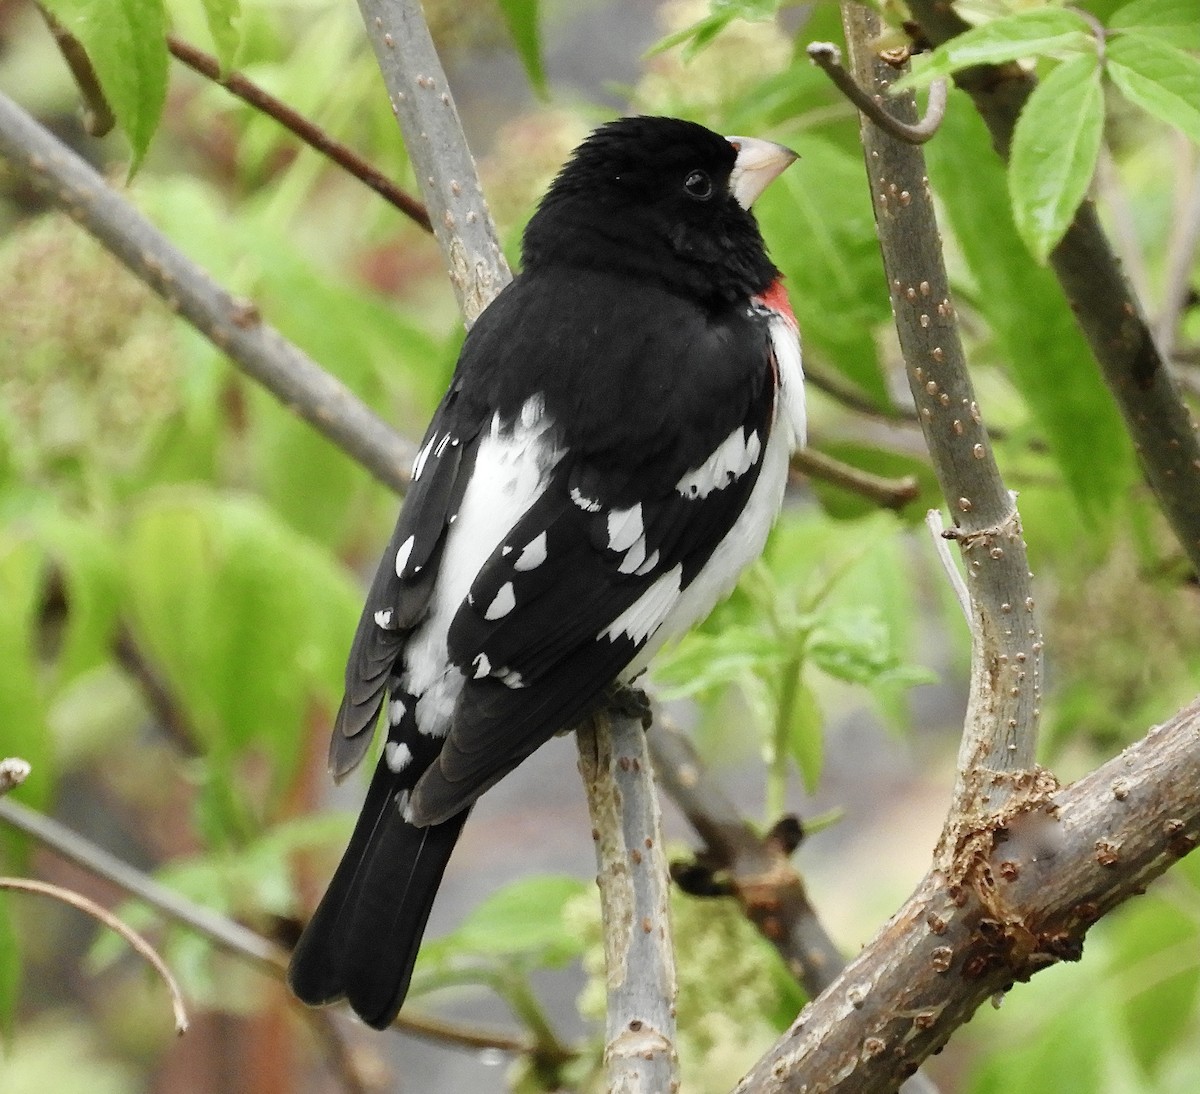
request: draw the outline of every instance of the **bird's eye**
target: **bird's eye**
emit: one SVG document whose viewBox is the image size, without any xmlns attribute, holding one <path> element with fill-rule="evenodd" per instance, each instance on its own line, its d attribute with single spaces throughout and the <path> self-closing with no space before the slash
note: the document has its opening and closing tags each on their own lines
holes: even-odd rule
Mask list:
<svg viewBox="0 0 1200 1094">
<path fill-rule="evenodd" d="M 693 170 L 684 181 L 684 188 L 689 195 L 698 200 L 706 200 L 712 196 L 713 188 L 711 180 L 707 173 L 699 170 Z"/>
</svg>

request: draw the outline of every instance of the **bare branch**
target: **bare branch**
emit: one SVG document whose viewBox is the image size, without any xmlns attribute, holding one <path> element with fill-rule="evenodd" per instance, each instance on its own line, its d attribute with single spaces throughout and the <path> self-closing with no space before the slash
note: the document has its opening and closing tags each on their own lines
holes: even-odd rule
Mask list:
<svg viewBox="0 0 1200 1094">
<path fill-rule="evenodd" d="M 921 486 L 914 475 L 906 475 L 896 479 L 884 477 L 845 463 L 811 447 L 806 447 L 793 454 L 791 465 L 794 470 L 860 495 L 880 507 L 899 510 L 919 496 Z"/>
<path fill-rule="evenodd" d="M 858 109 L 887 134 L 906 143 L 921 144 L 932 138 L 939 129 L 945 114 L 948 92 L 947 82 L 943 79 L 934 80 L 930 87 L 926 116 L 918 122 L 912 123 L 893 116 L 883 105 L 886 99 L 864 90 L 842 66 L 840 49 L 834 44 L 826 42 L 813 42 L 806 49 L 810 60 L 824 71 L 838 88 Z"/>
<path fill-rule="evenodd" d="M 655 1094 L 678 1089 L 678 1060 L 675 1048 L 675 1019 L 676 977 L 669 925 L 669 878 L 662 849 L 660 816 L 643 725 L 637 718 L 604 711 L 576 730 L 580 771 L 588 791 L 588 802 L 595 840 L 605 942 L 608 1005 L 604 1060 L 608 1089 L 637 1094 Z"/>
<path fill-rule="evenodd" d="M 93 66 L 81 42 L 46 8 L 39 4 L 38 8 L 81 94 L 84 131 L 94 137 L 102 137 L 108 134 L 116 124 L 116 118 L 100 84 Z"/>
<path fill-rule="evenodd" d="M 176 1034 L 181 1035 L 187 1031 L 189 1025 L 182 994 L 176 981 L 163 959 L 146 939 L 106 909 L 84 896 L 59 886 L 31 879 L 0 877 L 0 889 L 46 895 L 84 912 L 118 934 L 153 967 L 165 983 L 171 995 Z"/>
<path fill-rule="evenodd" d="M 943 1045 L 985 1000 L 1059 961 L 1080 959 L 1086 930 L 1107 912 L 1136 893 L 1200 843 L 1200 703 L 1199 699 L 1112 760 L 1067 789 L 1058 790 L 1046 775 L 1030 781 L 1024 800 L 1012 800 L 1004 814 L 991 821 L 989 844 L 968 847 L 952 865 L 956 883 L 940 864 L 929 872 L 903 907 L 847 967 L 826 994 L 805 1009 L 790 1030 L 739 1085 L 741 1094 L 812 1091 L 815 1075 L 825 1079 L 819 1089 L 857 1094 L 889 1094 L 920 1062 Z"/>
<path fill-rule="evenodd" d="M 164 237 L 150 222 L 116 193 L 87 163 L 49 133 L 10 99 L 0 93 L 0 154 L 9 160 L 18 173 L 89 231 L 133 272 L 246 372 L 384 483 L 400 491 L 406 486 L 415 447 L 405 442 L 343 385 L 262 320 L 253 304 L 230 295 Z"/>
<path fill-rule="evenodd" d="M 762 837 L 747 822 L 711 776 L 682 731 L 659 713 L 647 740 L 658 780 L 706 845 L 697 862 L 710 874 L 728 874 L 730 894 L 739 901 L 747 917 L 774 946 L 811 998 L 820 994 L 831 982 L 846 962 L 825 930 L 807 896 L 803 880 L 789 859 L 795 844 L 774 834 Z"/>
<path fill-rule="evenodd" d="M 433 232 L 429 217 L 423 205 L 348 146 L 333 138 L 318 125 L 272 95 L 238 72 L 222 73 L 217 59 L 174 35 L 167 35 L 168 50 L 185 65 L 221 86 L 259 111 L 271 117 L 306 143 L 367 185 L 386 201 L 427 231 Z"/>
<path fill-rule="evenodd" d="M 1163 511 L 1195 569 L 1200 570 L 1200 443 L 1194 422 L 1156 345 L 1148 324 L 1101 227 L 1094 205 L 1089 199 L 1081 205 L 1062 240 L 1050 254 L 1050 263 L 1124 418 L 1145 473 Z M 997 152 L 1007 161 L 1017 117 L 1036 84 L 1036 78 L 1016 64 L 977 66 L 955 74 L 956 83 L 970 94 L 990 133 Z M 940 0 L 912 0 L 908 8 L 928 40 L 937 46 L 969 28 L 952 6 Z"/>
<path fill-rule="evenodd" d="M 218 913 L 193 902 L 132 867 L 89 840 L 47 816 L 12 801 L 0 800 L 0 820 L 28 835 L 63 858 L 90 873 L 105 880 L 210 941 L 221 951 L 246 961 L 278 980 L 284 980 L 289 956 L 282 947 Z M 406 1009 L 394 1024 L 409 1033 L 471 1049 L 496 1048 L 506 1052 L 525 1053 L 534 1049 L 530 1039 L 498 1031 L 464 1026 Z"/>
<path fill-rule="evenodd" d="M 878 231 L 906 373 L 936 473 L 956 526 L 952 534 L 959 544 L 966 565 L 974 619 L 971 685 L 952 811 L 942 841 L 956 843 L 1017 792 L 1017 776 L 1033 768 L 1040 699 L 1041 640 L 1019 518 L 1013 498 L 1002 482 L 965 363 L 922 154 L 917 146 L 892 139 L 865 118 L 860 129 Z M 916 116 L 913 95 L 889 96 L 889 88 L 901 73 L 871 50 L 880 30 L 879 18 L 857 4 L 843 3 L 843 16 L 855 79 L 879 97 L 890 98 L 901 117 Z"/>
<path fill-rule="evenodd" d="M 489 213 L 442 67 L 425 22 L 419 0 L 359 0 L 360 10 L 378 60 L 394 113 L 398 119 L 459 304 L 468 328 L 511 277 Z"/>
</svg>

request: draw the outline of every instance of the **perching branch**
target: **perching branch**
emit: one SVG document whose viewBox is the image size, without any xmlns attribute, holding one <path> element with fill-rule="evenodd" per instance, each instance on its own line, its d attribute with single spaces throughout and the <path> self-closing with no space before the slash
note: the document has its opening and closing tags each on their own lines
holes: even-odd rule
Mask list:
<svg viewBox="0 0 1200 1094">
<path fill-rule="evenodd" d="M 367 185 L 386 201 L 427 231 L 432 231 L 428 214 L 423 205 L 348 146 L 335 139 L 318 125 L 275 97 L 238 72 L 222 73 L 217 59 L 174 35 L 167 35 L 167 46 L 172 55 L 191 69 L 218 84 L 257 110 L 271 117 L 306 143 Z"/>
<path fill-rule="evenodd" d="M 453 99 L 418 0 L 359 0 L 359 7 L 408 151 L 460 308 L 468 328 L 511 277 L 479 184 L 475 165 L 464 136 Z"/>
<path fill-rule="evenodd" d="M 637 717 L 604 710 L 576 730 L 580 771 L 586 788 L 597 860 L 606 962 L 607 1006 L 604 1063 L 608 1089 L 637 1094 L 655 1094 L 678 1089 L 678 1059 L 675 1047 L 676 976 L 669 917 L 670 879 L 662 850 L 661 820 L 644 726 Z"/>
<path fill-rule="evenodd" d="M 106 909 L 84 896 L 59 886 L 31 879 L 0 876 L 0 890 L 16 891 L 49 896 L 85 913 L 119 935 L 145 960 L 154 968 L 166 985 L 171 996 L 176 1034 L 181 1035 L 187 1031 L 189 1024 L 181 991 L 169 968 L 151 944 L 136 931 Z"/>
<path fill-rule="evenodd" d="M 1050 262 L 1122 414 L 1145 473 L 1163 511 L 1193 566 L 1200 571 L 1200 442 L 1190 414 L 1155 343 L 1152 332 L 1110 246 L 1091 200 L 1085 200 L 1060 243 L 1051 253 Z M 955 82 L 969 93 L 991 134 L 996 151 L 1007 161 L 1018 114 L 1036 85 L 1036 78 L 1017 64 L 977 66 L 955 74 Z M 952 6 L 940 0 L 911 0 L 908 8 L 926 38 L 937 46 L 969 28 Z"/>
<path fill-rule="evenodd" d="M 98 239 L 133 272 L 246 372 L 384 483 L 396 489 L 404 489 L 415 450 L 363 404 L 353 393 L 265 323 L 252 303 L 234 298 L 164 237 L 149 221 L 111 188 L 94 169 L 42 127 L 9 98 L 0 93 L 0 152 L 27 180 Z"/>
</svg>

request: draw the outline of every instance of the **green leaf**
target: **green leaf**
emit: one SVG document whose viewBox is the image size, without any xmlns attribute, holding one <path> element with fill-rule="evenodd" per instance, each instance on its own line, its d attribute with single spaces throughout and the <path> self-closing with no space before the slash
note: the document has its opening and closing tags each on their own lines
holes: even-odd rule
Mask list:
<svg viewBox="0 0 1200 1094">
<path fill-rule="evenodd" d="M 1016 227 L 1038 261 L 1043 263 L 1065 233 L 1087 191 L 1094 172 L 1102 137 L 1104 109 L 1098 57 L 1093 55 L 1074 58 L 1057 66 L 1036 88 L 1023 107 L 1014 132 L 1008 176 Z"/>
<path fill-rule="evenodd" d="M 45 6 L 84 46 L 105 96 L 119 124 L 131 143 L 133 153 L 130 174 L 140 165 L 159 122 L 165 101 L 169 58 L 165 40 L 166 18 L 162 0 L 47 0 Z"/>
<path fill-rule="evenodd" d="M 1012 221 L 1004 169 L 992 149 L 988 133 L 965 93 L 952 92 L 941 136 L 926 146 L 930 175 L 975 283 L 987 289 L 978 295 L 977 306 L 999 342 L 998 349 L 1083 514 L 1111 519 L 1117 501 L 1135 478 L 1133 452 L 1116 408 L 1053 273 L 1035 262 L 1022 242 Z"/>
<path fill-rule="evenodd" d="M 1079 13 L 1059 8 L 1032 8 L 1017 14 L 992 21 L 962 33 L 935 49 L 925 64 L 893 85 L 893 93 L 912 88 L 924 86 L 964 68 L 985 64 L 997 64 L 1038 56 L 1054 56 L 1085 50 L 1095 51 L 1095 38 L 1087 21 Z"/>
<path fill-rule="evenodd" d="M 135 512 L 126 537 L 124 557 L 135 633 L 180 698 L 206 746 L 216 755 L 227 757 L 253 746 L 266 749 L 275 766 L 276 786 L 286 779 L 300 757 L 296 747 L 310 703 L 317 699 L 326 707 L 334 706 L 341 687 L 341 669 L 362 595 L 333 561 L 254 499 L 216 495 L 199 489 L 160 490 Z"/>
<path fill-rule="evenodd" d="M 539 0 L 498 0 L 500 8 L 530 82 L 539 95 L 545 96 L 547 92 L 546 76 L 542 56 L 539 20 Z"/>
<path fill-rule="evenodd" d="M 1160 38 L 1181 49 L 1200 49 L 1200 10 L 1194 0 L 1135 0 L 1115 11 L 1108 23 L 1111 31 L 1134 31 L 1141 35 Z"/>
<path fill-rule="evenodd" d="M 1116 923 L 1111 977 L 1119 978 L 1118 1005 L 1135 1060 L 1149 1079 L 1160 1073 L 1169 1051 L 1192 1031 L 1200 978 L 1200 970 L 1194 958 L 1197 951 L 1197 924 L 1194 916 L 1160 899 L 1144 903 L 1134 902 L 1125 907 Z"/>
<path fill-rule="evenodd" d="M 233 66 L 235 54 L 240 43 L 240 35 L 233 22 L 241 16 L 240 0 L 202 0 L 208 28 L 214 43 L 222 71 L 227 72 Z"/>
<path fill-rule="evenodd" d="M 497 892 L 476 908 L 457 930 L 441 938 L 423 943 L 417 967 L 418 977 L 426 982 L 418 990 L 428 990 L 437 985 L 438 976 L 463 958 L 515 962 L 523 966 L 556 967 L 564 965 L 581 953 L 585 942 L 564 918 L 563 910 L 568 901 L 594 889 L 580 879 L 558 875 L 544 875 L 521 880 Z"/>
<path fill-rule="evenodd" d="M 1200 61 L 1174 46 L 1155 38 L 1137 34 L 1126 34 L 1113 39 L 1108 47 L 1106 69 L 1110 77 L 1127 99 L 1161 120 L 1179 129 L 1192 141 L 1200 144 Z"/>
</svg>

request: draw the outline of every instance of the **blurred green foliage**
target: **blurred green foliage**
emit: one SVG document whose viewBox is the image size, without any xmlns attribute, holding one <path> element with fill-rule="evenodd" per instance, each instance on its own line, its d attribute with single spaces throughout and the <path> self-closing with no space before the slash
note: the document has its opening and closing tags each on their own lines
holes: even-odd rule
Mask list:
<svg viewBox="0 0 1200 1094">
<path fill-rule="evenodd" d="M 348 829 L 345 813 L 317 811 L 324 742 L 366 573 L 393 520 L 395 500 L 322 438 L 246 380 L 72 224 L 0 179 L 0 604 L 0 752 L 30 759 L 35 774 L 16 796 L 43 808 L 87 785 L 139 836 L 159 879 L 193 899 L 283 938 Z M 1142 481 L 1118 415 L 1044 259 L 1091 179 L 1103 132 L 1115 162 L 1099 193 L 1153 313 L 1162 299 L 1184 177 L 1194 173 L 1200 38 L 1195 0 L 1095 0 L 1075 10 L 1037 0 L 981 0 L 958 6 L 978 29 L 917 65 L 914 83 L 980 60 L 1020 59 L 1044 73 L 1006 172 L 965 96 L 953 94 L 944 127 L 927 151 L 969 356 L 1008 484 L 1017 491 L 1047 627 L 1046 760 L 1069 774 L 1088 769 L 1200 689 L 1200 596 Z M 855 405 L 812 391 L 812 435 L 821 449 L 877 474 L 918 476 L 919 501 L 888 515 L 846 490 L 813 481 L 784 515 L 762 560 L 710 620 L 661 659 L 655 676 L 664 694 L 696 700 L 707 755 L 760 762 L 767 824 L 818 787 L 839 723 L 869 705 L 897 735 L 909 733 L 909 689 L 943 674 L 959 684 L 966 640 L 918 522 L 937 490 L 909 416 L 852 111 L 802 53 L 805 42 L 841 36 L 835 4 L 781 6 L 773 0 L 677 0 L 658 7 L 661 47 L 638 60 L 638 78 L 619 92 L 635 110 L 686 115 L 722 131 L 768 134 L 798 148 L 803 157 L 760 202 L 760 223 L 789 287 L 811 369 L 853 390 Z M 461 333 L 433 242 L 370 193 L 227 93 L 167 64 L 165 28 L 206 46 L 411 187 L 411 175 L 356 12 L 321 0 L 56 2 L 47 6 L 84 41 L 125 136 L 86 144 L 117 180 L 137 167 L 128 195 L 187 253 L 410 436 L 419 436 L 451 373 Z M 1093 929 L 1083 963 L 1041 975 L 954 1041 L 954 1064 L 971 1092 L 1179 1092 L 1196 1088 L 1199 869 L 1187 860 L 1153 893 Z M 453 62 L 507 54 L 547 100 L 527 98 L 479 162 L 509 248 L 561 158 L 605 109 L 568 85 L 570 59 L 554 50 L 572 13 L 531 0 L 427 4 L 435 36 Z M 801 998 L 772 951 L 730 907 L 678 897 L 681 1046 L 689 1091 L 724 1090 L 793 1016 Z M 531 1029 L 541 1022 L 528 975 L 580 957 L 597 977 L 598 929 L 591 887 L 545 875 L 497 893 L 454 933 L 425 945 L 413 994 L 494 990 Z M 77 1026 L 18 1008 L 18 953 L 44 968 L 51 929 L 12 898 L 0 906 L 0 1018 L 18 1018 L 0 1090 L 69 1090 L 86 1062 L 94 1090 L 142 1090 L 133 1071 Z M 252 1014 L 272 1005 L 262 985 L 197 937 L 173 928 L 163 946 L 193 998 L 213 1008 Z M 25 23 L 0 61 L 0 85 L 48 116 L 72 111 L 76 94 L 36 22 Z M 94 947 L 90 972 L 144 990 L 107 937 Z M 1200 314 L 1183 314 L 1178 343 L 1196 355 Z M 138 1043 L 143 1061 L 166 1051 L 167 1024 Z M 150 930 L 158 914 L 131 904 L 121 914 Z M 538 1090 L 539 1074 L 516 1067 L 513 1087 Z M 168 726 L 153 694 L 157 680 L 175 708 Z M 585 1088 L 594 1060 L 588 1049 L 573 1074 Z M 1102 53 L 1093 18 L 1111 29 Z M 26 847 L 7 843 L 13 870 Z M 594 983 L 581 1009 L 595 1017 Z"/>
</svg>

